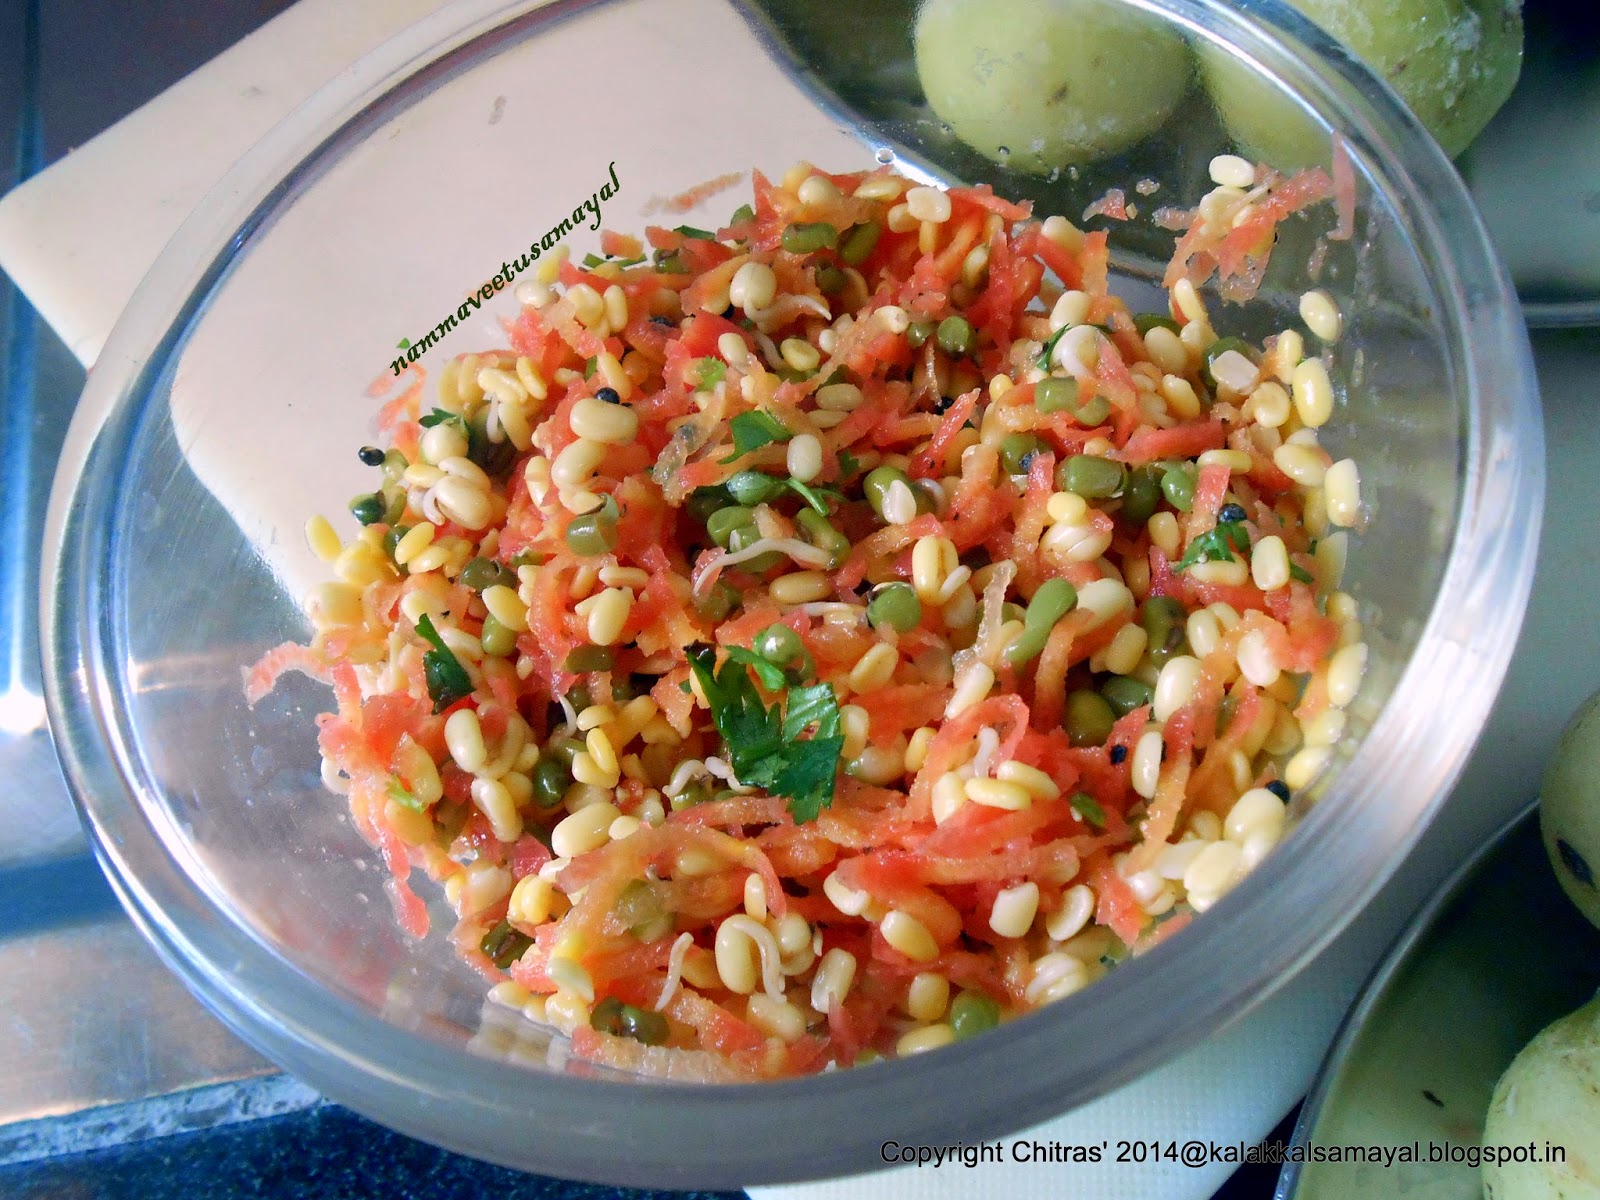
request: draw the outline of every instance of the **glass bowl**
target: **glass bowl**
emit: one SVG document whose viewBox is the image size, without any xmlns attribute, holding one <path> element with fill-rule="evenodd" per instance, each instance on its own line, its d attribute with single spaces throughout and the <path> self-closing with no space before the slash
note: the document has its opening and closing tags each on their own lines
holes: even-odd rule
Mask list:
<svg viewBox="0 0 1600 1200">
<path fill-rule="evenodd" d="M 715 223 L 738 201 L 725 194 L 697 207 L 671 200 L 707 178 L 806 159 L 840 170 L 896 160 L 908 174 L 979 176 L 1072 215 L 1106 183 L 1159 179 L 1172 203 L 1192 202 L 1225 135 L 1195 88 L 1167 126 L 1121 158 L 1052 180 L 1026 177 L 960 151 L 908 88 L 909 32 L 872 5 L 834 5 L 842 45 L 879 47 L 836 77 L 899 91 L 882 106 L 828 84 L 823 54 L 793 28 L 793 6 L 686 0 L 539 3 L 468 0 L 426 19 L 354 66 L 254 148 L 201 205 L 140 287 L 91 375 L 52 500 L 43 602 L 48 694 L 63 765 L 105 869 L 131 916 L 192 990 L 243 1039 L 331 1097 L 406 1132 L 485 1159 L 559 1175 L 654 1186 L 729 1185 L 836 1175 L 881 1164 L 880 1144 L 973 1140 L 1038 1121 L 1111 1090 L 1241 1016 L 1291 976 L 1371 897 L 1445 798 L 1499 687 L 1527 598 L 1542 499 L 1542 445 L 1534 377 L 1517 303 L 1457 175 L 1389 93 L 1294 12 L 1263 2 L 1246 17 L 1213 0 L 1123 0 L 1234 59 L 1299 120 L 1344 137 L 1358 192 L 1357 240 L 1331 248 L 1320 281 L 1343 306 L 1347 331 L 1330 356 L 1341 399 L 1324 444 L 1360 460 L 1369 517 L 1345 582 L 1361 604 L 1372 661 L 1334 768 L 1301 799 L 1298 828 L 1253 874 L 1190 928 L 1066 1000 L 970 1042 L 903 1061 L 766 1085 L 692 1085 L 626 1077 L 566 1061 L 560 1041 L 484 1005 L 485 982 L 457 960 L 442 932 L 416 943 L 398 931 L 377 857 L 320 783 L 312 717 L 329 702 L 325 689 L 292 677 L 254 709 L 244 703 L 241 673 L 271 646 L 309 633 L 298 601 L 325 572 L 303 543 L 307 515 L 338 512 L 368 478 L 351 450 L 370 439 L 377 405 L 364 390 L 412 340 L 614 176 L 607 224 Z M 1218 319 L 1253 334 L 1294 320 L 1296 256 L 1286 247 L 1258 302 Z M 487 302 L 422 361 L 500 344 L 505 294 Z M 1151 266 L 1147 229 L 1118 240 L 1122 285 L 1137 289 Z M 571 249 L 592 250 L 597 237 L 581 219 Z"/>
</svg>

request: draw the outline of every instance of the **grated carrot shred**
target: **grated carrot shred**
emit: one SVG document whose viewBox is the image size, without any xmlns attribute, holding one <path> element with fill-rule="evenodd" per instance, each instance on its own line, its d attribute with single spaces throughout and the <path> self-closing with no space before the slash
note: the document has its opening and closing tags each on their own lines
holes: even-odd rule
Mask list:
<svg viewBox="0 0 1600 1200">
<path fill-rule="evenodd" d="M 1237 797 L 1242 753 L 1254 780 L 1280 778 L 1283 764 L 1261 748 L 1284 705 L 1306 721 L 1330 706 L 1325 666 L 1346 631 L 1326 614 L 1315 583 L 1201 582 L 1182 558 L 1236 503 L 1251 540 L 1280 536 L 1294 566 L 1316 574 L 1303 490 L 1272 461 L 1283 436 L 1216 397 L 1198 365 L 1181 369 L 1204 409 L 1185 419 L 1161 401 L 1146 335 L 1112 285 L 1109 235 L 1045 222 L 985 187 L 948 190 L 949 218 L 897 232 L 888 215 L 912 184 L 883 171 L 828 173 L 804 165 L 776 181 L 753 171 L 751 213 L 713 231 L 659 227 L 598 237 L 608 264 L 561 259 L 549 289 L 502 323 L 507 343 L 447 365 L 443 420 L 466 440 L 468 468 L 429 462 L 449 434 L 427 436 L 422 364 L 373 384 L 380 434 L 414 468 L 381 483 L 386 521 L 364 535 L 359 607 L 331 602 L 310 645 L 272 648 L 245 673 L 245 698 L 254 705 L 291 669 L 332 685 L 335 709 L 318 717 L 318 747 L 358 829 L 383 859 L 397 922 L 423 937 L 428 910 L 407 881 L 418 870 L 466 894 L 450 942 L 474 969 L 590 1014 L 570 1035 L 583 1061 L 688 1080 L 743 1081 L 814 1072 L 895 1049 L 913 978 L 929 970 L 994 999 L 1008 1018 L 1027 1009 L 1036 960 L 1056 949 L 1043 919 L 1017 937 L 996 933 L 990 915 L 1003 890 L 1030 880 L 1048 916 L 1079 881 L 1096 890 L 1092 923 L 1140 952 L 1184 926 L 1186 914 L 1154 923 L 1125 877 L 1152 864 L 1199 810 L 1224 815 Z M 1352 168 L 1337 145 L 1332 173 L 1260 174 L 1251 209 L 1222 221 L 1163 210 L 1182 230 L 1166 281 L 1219 279 L 1225 297 L 1257 284 L 1281 221 L 1332 196 L 1346 236 L 1354 225 Z M 1158 727 L 1134 686 L 1157 679 L 1151 599 L 1193 609 L 1224 602 L 1241 616 L 1201 661 L 1192 696 Z M 1086 292 L 1086 319 L 1108 332 L 1074 394 L 1045 352 L 1059 295 Z M 829 1005 L 815 992 L 817 963 L 837 949 L 855 960 L 849 992 Z M 1252 685 L 1238 662 L 1246 634 L 1300 690 Z M 1177 465 L 1195 480 L 1186 510 L 1165 487 L 1136 519 L 1134 490 Z M 1153 727 L 1164 751 L 1152 798 L 1134 791 L 1133 757 Z M 1074 585 L 1077 604 L 1038 628 L 1040 587 L 1058 579 Z M 664 202 L 681 211 L 739 180 L 730 173 Z M 1249 455 L 1248 471 L 1195 460 L 1224 446 Z M 426 519 L 432 539 L 400 563 L 401 538 Z M 1032 658 L 1005 653 L 1018 625 L 1040 641 Z M 1091 211 L 1126 220 L 1126 198 L 1112 191 Z M 891 944 L 883 920 L 891 909 L 916 922 Z M 1078 480 L 1079 454 L 1103 460 L 1091 487 Z M 721 671 L 711 683 L 689 669 L 706 653 Z M 745 997 L 774 987 L 767 1016 Z M 482 513 L 463 499 L 483 474 Z"/>
</svg>

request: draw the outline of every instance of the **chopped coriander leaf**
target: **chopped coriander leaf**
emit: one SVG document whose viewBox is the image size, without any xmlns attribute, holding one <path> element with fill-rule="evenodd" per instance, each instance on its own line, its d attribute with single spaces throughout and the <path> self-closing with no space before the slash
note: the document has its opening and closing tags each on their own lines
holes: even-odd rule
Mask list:
<svg viewBox="0 0 1600 1200">
<path fill-rule="evenodd" d="M 768 691 L 777 692 L 786 685 L 787 679 L 782 669 L 753 651 L 744 647 L 730 646 L 725 650 L 728 660 L 750 667 L 755 673 L 759 681 Z"/>
<path fill-rule="evenodd" d="M 630 258 L 615 258 L 611 255 L 599 256 L 592 253 L 587 253 L 582 261 L 585 268 L 592 269 L 612 261 L 618 266 L 624 268 L 638 265 L 646 261 L 645 256 L 641 254 Z"/>
<path fill-rule="evenodd" d="M 1247 556 L 1250 550 L 1250 541 L 1248 533 L 1242 522 L 1220 521 L 1212 530 L 1194 539 L 1174 569 L 1180 571 L 1201 562 L 1234 561 L 1234 556 L 1229 547 Z"/>
<path fill-rule="evenodd" d="M 695 363 L 699 390 L 708 390 L 714 387 L 724 378 L 726 371 L 726 366 L 720 359 L 708 356 L 697 359 Z"/>
<path fill-rule="evenodd" d="M 844 480 L 854 475 L 859 468 L 859 460 L 847 450 L 840 450 L 837 456 L 839 467 L 839 480 Z"/>
<path fill-rule="evenodd" d="M 787 751 L 783 765 L 770 786 L 772 791 L 789 798 L 788 808 L 797 823 L 804 824 L 817 819 L 823 809 L 831 805 L 844 738 L 841 734 L 828 737 L 793 743 Z"/>
<path fill-rule="evenodd" d="M 424 613 L 416 624 L 417 633 L 434 648 L 424 654 L 423 662 L 426 685 L 436 714 L 473 692 L 470 676 L 436 630 L 428 614 Z"/>
<path fill-rule="evenodd" d="M 424 428 L 431 428 L 439 425 L 453 422 L 465 433 L 467 424 L 462 416 L 439 408 L 434 408 L 429 414 L 420 418 L 418 424 Z"/>
<path fill-rule="evenodd" d="M 816 725 L 814 736 L 821 738 L 832 737 L 840 732 L 841 715 L 832 685 L 823 683 L 804 687 L 792 687 L 789 692 L 783 727 L 784 737 L 796 739 L 810 726 Z"/>
<path fill-rule="evenodd" d="M 813 487 L 791 477 L 785 481 L 789 488 L 802 498 L 811 508 L 825 516 L 829 515 L 831 511 L 824 497 L 828 495 L 837 495 L 836 489 Z"/>
<path fill-rule="evenodd" d="M 386 789 L 388 797 L 402 806 L 415 812 L 425 812 L 427 807 L 420 799 L 403 785 L 399 779 L 392 777 Z"/>
<path fill-rule="evenodd" d="M 1054 331 L 1044 343 L 1040 352 L 1036 358 L 1035 365 L 1041 369 L 1050 370 L 1051 356 L 1056 345 L 1071 326 L 1063 326 L 1062 328 Z"/>
<path fill-rule="evenodd" d="M 787 441 L 794 435 L 770 414 L 760 411 L 753 411 L 736 415 L 729 421 L 734 444 L 734 455 L 722 460 L 723 464 L 731 463 L 741 456 L 763 446 L 776 442 Z"/>
<path fill-rule="evenodd" d="M 843 743 L 837 699 L 831 684 L 783 688 L 768 689 L 780 693 L 770 710 L 763 702 L 747 670 L 753 669 L 769 677 L 754 661 L 754 653 L 731 647 L 721 670 L 715 670 L 715 650 L 698 644 L 688 650 L 689 663 L 704 692 L 731 765 L 740 782 L 787 798 L 789 810 L 798 824 L 813 820 L 832 802 Z M 800 740 L 801 733 L 815 727 L 811 739 Z"/>
<path fill-rule="evenodd" d="M 1106 824 L 1106 813 L 1094 797 L 1085 792 L 1079 791 L 1070 798 L 1069 805 L 1076 815 L 1094 828 L 1103 829 Z"/>
<path fill-rule="evenodd" d="M 1291 563 L 1290 568 L 1290 575 L 1293 580 L 1307 584 L 1311 584 L 1315 582 L 1314 578 L 1308 571 L 1296 564 Z"/>
<path fill-rule="evenodd" d="M 781 719 L 777 709 L 768 710 L 762 702 L 743 664 L 734 659 L 727 660 L 720 671 L 715 671 L 715 652 L 710 646 L 696 645 L 688 650 L 688 661 L 706 697 L 716 726 L 726 745 L 736 773 L 743 783 L 757 783 L 746 775 L 751 764 L 782 752 Z"/>
<path fill-rule="evenodd" d="M 681 225 L 674 228 L 676 232 L 688 238 L 700 240 L 715 241 L 716 237 L 715 233 L 687 225 Z"/>
</svg>

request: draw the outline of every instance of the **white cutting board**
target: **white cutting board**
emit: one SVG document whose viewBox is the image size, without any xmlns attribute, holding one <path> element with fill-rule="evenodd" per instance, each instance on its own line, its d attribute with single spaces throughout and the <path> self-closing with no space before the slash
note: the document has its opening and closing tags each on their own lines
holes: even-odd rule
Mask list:
<svg viewBox="0 0 1600 1200">
<path fill-rule="evenodd" d="M 1253 1143 L 1271 1129 L 1304 1091 L 1345 1007 L 1407 916 L 1471 849 L 1523 805 L 1563 718 L 1600 679 L 1600 640 L 1567 636 L 1574 625 L 1596 627 L 1600 604 L 1574 555 L 1543 553 L 1540 584 L 1505 693 L 1462 787 L 1398 876 L 1340 940 L 1271 1001 L 1200 1046 L 1107 1097 L 1027 1133 L 1000 1140 L 1008 1159 L 1017 1140 L 1104 1146 L 1103 1159 L 1114 1160 L 1118 1140 Z M 435 0 L 305 0 L 0 202 L 0 262 L 85 365 L 92 365 L 127 297 L 181 221 L 225 170 L 282 116 L 371 47 L 439 6 Z M 1021 1164 L 911 1168 L 813 1185 L 756 1189 L 758 1198 L 1038 1196 L 1125 1200 L 1203 1200 L 1232 1172 L 1230 1165 L 1122 1164 L 1073 1167 Z M 1600 338 L 1550 338 L 1540 345 L 1540 366 L 1552 412 L 1551 480 L 1586 475 L 1582 464 L 1600 461 L 1600 423 L 1581 419 L 1578 385 L 1600 366 Z M 1566 547 L 1600 542 L 1600 511 L 1557 483 L 1545 528 Z"/>
</svg>

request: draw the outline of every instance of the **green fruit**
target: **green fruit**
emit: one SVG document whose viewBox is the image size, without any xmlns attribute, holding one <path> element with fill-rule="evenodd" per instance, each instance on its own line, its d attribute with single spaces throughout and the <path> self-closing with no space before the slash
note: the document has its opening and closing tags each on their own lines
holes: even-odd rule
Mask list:
<svg viewBox="0 0 1600 1200">
<path fill-rule="evenodd" d="M 1196 46 L 1201 79 L 1236 148 L 1246 157 L 1288 173 L 1312 166 L 1331 165 L 1331 141 L 1326 130 L 1276 86 L 1225 51 L 1208 43 Z"/>
<path fill-rule="evenodd" d="M 928 103 L 963 142 L 1003 165 L 1038 175 L 1116 154 L 1154 132 L 1168 119 L 1187 88 L 1191 70 L 1184 43 L 1175 30 L 1124 5 L 1106 0 L 927 0 L 913 33 L 917 68 Z"/>
<path fill-rule="evenodd" d="M 1600 929 L 1600 693 L 1595 694 L 1579 709 L 1563 732 L 1545 772 L 1541 787 L 1540 822 L 1543 839 L 1558 880 L 1565 892 L 1593 925 Z"/>
<path fill-rule="evenodd" d="M 1523 37 L 1520 0 L 1287 0 L 1293 6 L 1345 46 L 1390 84 L 1451 158 L 1461 153 L 1511 94 L 1520 73 Z M 1202 78 L 1233 140 L 1243 153 L 1285 171 L 1330 162 L 1330 140 L 1317 123 L 1280 91 L 1236 59 L 1208 45 L 1199 52 Z"/>
<path fill-rule="evenodd" d="M 1495 1087 L 1484 1127 L 1483 1193 L 1488 1200 L 1600 1200 L 1600 1158 L 1594 1153 L 1596 1130 L 1600 1129 L 1600 998 L 1545 1028 L 1517 1056 Z M 1566 1162 L 1491 1162 L 1520 1148 L 1524 1156 L 1542 1159 L 1547 1144 L 1566 1149 Z M 1538 1156 L 1527 1156 L 1531 1144 Z"/>
</svg>

